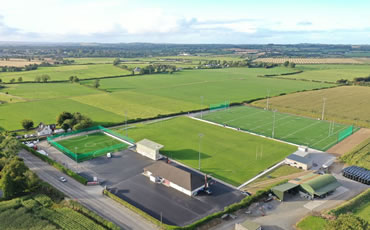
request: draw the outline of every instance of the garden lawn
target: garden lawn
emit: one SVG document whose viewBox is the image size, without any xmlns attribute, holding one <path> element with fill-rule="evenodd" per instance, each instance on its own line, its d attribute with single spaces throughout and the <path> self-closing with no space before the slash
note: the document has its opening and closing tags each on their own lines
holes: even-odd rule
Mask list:
<svg viewBox="0 0 370 230">
<path fill-rule="evenodd" d="M 186 117 L 180 117 L 149 124 L 141 124 L 133 126 L 125 130 L 119 129 L 114 131 L 123 133 L 137 141 L 147 138 L 165 146 L 160 153 L 196 169 L 199 167 L 199 149 L 201 153 L 201 171 L 229 183 L 237 186 L 241 184 L 271 166 L 279 162 L 298 148 L 294 146 L 270 140 L 256 136 L 220 127 Z"/>
</svg>

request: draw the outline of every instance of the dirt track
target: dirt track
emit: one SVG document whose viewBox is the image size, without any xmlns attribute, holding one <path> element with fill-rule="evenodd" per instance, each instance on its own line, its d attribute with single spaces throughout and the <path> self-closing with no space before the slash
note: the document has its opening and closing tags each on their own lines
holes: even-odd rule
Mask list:
<svg viewBox="0 0 370 230">
<path fill-rule="evenodd" d="M 327 150 L 328 153 L 331 153 L 336 155 L 339 156 L 345 153 L 350 151 L 362 142 L 367 139 L 370 138 L 370 129 L 362 128 L 361 129 L 349 137 Z"/>
</svg>

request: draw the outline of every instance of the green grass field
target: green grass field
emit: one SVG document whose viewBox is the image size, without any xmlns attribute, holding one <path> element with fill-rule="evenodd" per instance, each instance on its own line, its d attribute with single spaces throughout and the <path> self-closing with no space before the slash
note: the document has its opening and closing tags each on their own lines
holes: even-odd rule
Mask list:
<svg viewBox="0 0 370 230">
<path fill-rule="evenodd" d="M 80 112 L 89 116 L 98 124 L 108 125 L 119 122 L 124 122 L 125 113 L 129 119 L 154 117 L 160 114 L 169 114 L 206 108 L 212 103 L 216 103 L 228 100 L 232 102 L 239 102 L 266 97 L 267 89 L 270 89 L 270 95 L 277 95 L 299 91 L 332 86 L 331 84 L 264 78 L 256 77 L 258 75 L 288 72 L 292 69 L 282 68 L 265 69 L 261 68 L 232 68 L 228 69 L 183 71 L 172 74 L 158 74 L 119 78 L 103 79 L 99 81 L 101 85 L 98 90 L 84 85 L 91 85 L 93 81 L 81 81 L 83 85 L 67 83 L 29 84 L 13 84 L 1 89 L 0 93 L 8 93 L 6 97 L 15 97 L 24 102 L 1 104 L 0 109 L 0 128 L 10 130 L 20 129 L 22 120 L 26 118 L 33 120 L 36 125 L 40 122 L 49 123 L 55 123 L 56 116 L 64 111 Z"/>
<path fill-rule="evenodd" d="M 69 65 L 53 67 L 40 67 L 36 70 L 30 71 L 14 72 L 10 72 L 0 73 L 0 78 L 4 82 L 9 82 L 13 78 L 17 81 L 18 77 L 22 77 L 24 81 L 34 81 L 36 77 L 46 74 L 50 76 L 50 81 L 64 80 L 68 80 L 70 76 L 76 76 L 80 79 L 85 79 L 102 77 L 109 76 L 117 76 L 131 74 L 131 72 L 114 66 L 111 64 L 97 64 L 95 65 Z"/>
<path fill-rule="evenodd" d="M 341 156 L 340 159 L 348 164 L 352 165 L 356 165 L 367 169 L 370 170 L 370 139 L 368 139 L 364 141 L 358 146 L 349 152 Z"/>
<path fill-rule="evenodd" d="M 255 133 L 270 137 L 301 145 L 305 145 L 320 150 L 325 150 L 337 143 L 338 133 L 348 127 L 347 125 L 335 124 L 329 134 L 330 126 L 329 122 L 287 114 L 276 112 L 275 115 L 275 126 L 274 123 L 274 111 L 246 106 L 241 106 L 228 109 L 224 109 L 217 111 L 208 113 L 203 115 L 203 119 L 221 124 L 226 124 L 233 127 L 240 128 Z M 273 125 L 274 127 L 274 134 L 272 137 Z"/>
<path fill-rule="evenodd" d="M 112 146 L 121 144 L 124 145 L 122 149 L 126 148 L 128 145 L 122 142 L 108 136 L 103 133 L 99 132 L 95 133 L 94 133 L 86 135 L 64 139 L 56 142 L 58 143 L 64 147 L 77 154 L 82 154 L 99 150 Z M 105 152 L 109 152 L 111 151 L 107 151 Z"/>
<path fill-rule="evenodd" d="M 370 108 L 369 104 L 370 92 L 370 87 L 352 86 L 342 86 L 333 88 L 307 92 L 302 92 L 269 99 L 271 108 L 277 109 L 281 112 L 285 112 L 315 118 L 321 117 L 323 104 L 323 98 L 326 98 L 325 120 L 329 120 L 344 124 L 353 125 L 360 127 L 370 127 Z M 253 103 L 253 105 L 264 108 L 266 105 L 266 100 L 262 100 Z"/>
<path fill-rule="evenodd" d="M 297 225 L 298 229 L 301 230 L 324 230 L 327 223 L 327 222 L 328 221 L 323 218 L 315 216 L 307 216 L 307 217 L 300 221 Z"/>
<path fill-rule="evenodd" d="M 211 175 L 234 185 L 239 185 L 271 166 L 280 161 L 297 149 L 295 146 L 289 145 L 248 134 L 239 132 L 209 124 L 186 117 L 180 117 L 149 124 L 141 124 L 133 126 L 126 130 L 118 129 L 114 131 L 127 134 L 136 141 L 146 138 L 164 145 L 160 153 L 198 170 L 199 158 L 199 144 L 201 155 L 201 171 Z M 203 134 L 200 144 L 199 133 Z M 256 157 L 256 150 L 258 153 Z"/>
<path fill-rule="evenodd" d="M 283 76 L 286 78 L 304 79 L 309 80 L 325 81 L 330 82 L 335 82 L 338 80 L 343 79 L 352 80 L 356 77 L 365 77 L 369 76 L 370 72 L 370 65 L 361 65 L 341 64 L 343 65 L 335 64 L 319 64 L 315 65 L 299 65 L 295 68 L 305 71 L 299 74 L 289 75 Z"/>
</svg>

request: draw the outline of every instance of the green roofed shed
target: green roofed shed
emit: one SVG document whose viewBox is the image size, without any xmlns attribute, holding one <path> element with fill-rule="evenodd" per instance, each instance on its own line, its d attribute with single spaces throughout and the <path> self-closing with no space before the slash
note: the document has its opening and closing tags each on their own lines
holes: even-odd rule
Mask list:
<svg viewBox="0 0 370 230">
<path fill-rule="evenodd" d="M 325 174 L 304 182 L 304 183 L 301 184 L 301 187 L 312 196 L 316 195 L 317 196 L 322 196 L 328 193 L 333 191 L 337 188 L 340 187 L 340 183 L 337 181 L 335 177 L 329 174 Z"/>
<path fill-rule="evenodd" d="M 282 201 L 284 200 L 284 194 L 289 191 L 299 186 L 299 184 L 296 184 L 288 182 L 274 187 L 270 190 Z"/>
</svg>

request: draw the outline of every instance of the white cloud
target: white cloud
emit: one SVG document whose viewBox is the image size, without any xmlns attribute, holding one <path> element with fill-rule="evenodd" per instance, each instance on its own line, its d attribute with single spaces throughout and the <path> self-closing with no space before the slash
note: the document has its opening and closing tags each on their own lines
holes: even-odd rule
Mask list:
<svg viewBox="0 0 370 230">
<path fill-rule="evenodd" d="M 239 43 L 253 41 L 263 42 L 262 38 L 269 42 L 275 39 L 285 41 L 295 38 L 297 42 L 306 42 L 305 38 L 314 39 L 318 42 L 323 41 L 330 31 L 347 31 L 353 35 L 348 37 L 354 38 L 356 33 L 366 34 L 370 25 L 370 20 L 367 12 L 359 10 L 355 13 L 347 14 L 320 8 L 313 10 L 297 8 L 287 6 L 279 10 L 273 7 L 263 7 L 243 8 L 242 4 L 226 4 L 229 9 L 224 9 L 223 4 L 216 2 L 210 7 L 191 7 L 179 4 L 173 4 L 169 6 L 158 4 L 162 1 L 154 2 L 148 2 L 122 0 L 4 0 L 0 6 L 0 14 L 3 18 L 0 22 L 0 40 L 69 41 L 81 42 L 85 41 L 114 42 L 131 42 L 136 41 L 155 42 L 210 43 L 219 42 L 228 43 L 232 42 Z M 305 37 L 299 37 L 298 33 L 305 34 Z"/>
</svg>

